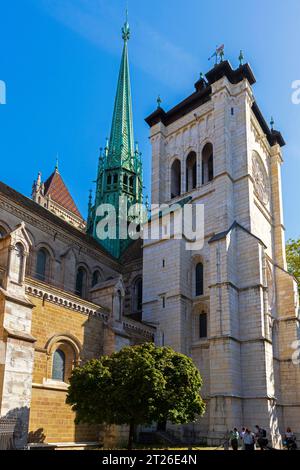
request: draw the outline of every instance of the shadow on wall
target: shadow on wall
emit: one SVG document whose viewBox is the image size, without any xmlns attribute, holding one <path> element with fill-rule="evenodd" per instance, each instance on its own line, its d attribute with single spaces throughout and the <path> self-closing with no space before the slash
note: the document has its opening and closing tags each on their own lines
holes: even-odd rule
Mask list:
<svg viewBox="0 0 300 470">
<path fill-rule="evenodd" d="M 19 407 L 11 410 L 5 415 L 0 418 L 0 450 L 23 449 L 27 446 L 27 438 L 29 415 L 30 409 L 27 407 Z"/>
<path fill-rule="evenodd" d="M 33 431 L 29 432 L 28 437 L 28 443 L 44 443 L 45 441 L 46 436 L 43 431 L 45 430 L 42 428 L 40 428 L 35 431 Z"/>
<path fill-rule="evenodd" d="M 82 365 L 92 359 L 99 358 L 105 353 L 104 348 L 104 331 L 105 327 L 102 319 L 95 315 L 90 315 L 84 323 L 84 332 L 80 364 Z M 83 442 L 99 442 L 101 428 L 101 425 L 92 425 L 82 423 L 78 424 L 75 424 L 75 430 L 74 441 L 78 443 Z M 75 412 L 74 414 L 74 420 L 75 418 Z"/>
</svg>

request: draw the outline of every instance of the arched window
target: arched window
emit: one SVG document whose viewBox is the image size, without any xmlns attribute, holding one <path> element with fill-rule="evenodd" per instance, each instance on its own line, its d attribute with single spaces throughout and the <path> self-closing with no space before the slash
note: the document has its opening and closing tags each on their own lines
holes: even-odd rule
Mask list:
<svg viewBox="0 0 300 470">
<path fill-rule="evenodd" d="M 95 270 L 97 271 L 94 271 L 92 278 L 92 287 L 93 287 L 99 283 L 101 278 L 101 275 L 99 270 Z"/>
<path fill-rule="evenodd" d="M 40 281 L 45 281 L 46 277 L 46 269 L 47 265 L 48 255 L 47 251 L 43 248 L 42 248 L 38 251 L 37 255 L 36 266 L 36 275 L 37 279 L 42 280 Z"/>
<path fill-rule="evenodd" d="M 202 312 L 199 316 L 199 338 L 206 338 L 207 336 L 207 314 L 206 312 Z"/>
<path fill-rule="evenodd" d="M 206 184 L 214 178 L 214 172 L 213 151 L 213 147 L 211 143 L 207 143 L 203 149 L 202 154 L 202 184 Z"/>
<path fill-rule="evenodd" d="M 53 380 L 62 381 L 64 381 L 65 377 L 65 369 L 66 361 L 65 354 L 61 349 L 57 349 L 54 353 L 53 356 L 52 377 Z"/>
<path fill-rule="evenodd" d="M 5 237 L 6 235 L 7 234 L 5 229 L 3 228 L 5 227 L 0 226 L 0 239 Z"/>
<path fill-rule="evenodd" d="M 196 188 L 197 182 L 197 170 L 196 157 L 196 153 L 194 152 L 190 152 L 186 160 L 186 191 L 190 191 Z"/>
<path fill-rule="evenodd" d="M 81 297 L 84 297 L 85 295 L 86 282 L 87 274 L 86 276 L 86 271 L 83 267 L 79 267 L 77 271 L 75 293 Z"/>
<path fill-rule="evenodd" d="M 24 248 L 22 244 L 18 242 L 15 246 L 15 260 L 14 273 L 15 273 L 13 277 L 15 278 L 16 282 L 21 283 L 22 281 L 23 272 L 24 254 Z"/>
<path fill-rule="evenodd" d="M 134 309 L 135 311 L 139 311 L 142 310 L 142 292 L 143 294 L 142 279 L 140 278 L 135 282 L 134 287 Z"/>
<path fill-rule="evenodd" d="M 181 193 L 181 164 L 180 162 L 177 158 L 173 163 L 171 169 L 171 199 L 176 197 L 180 195 Z"/>
<path fill-rule="evenodd" d="M 129 190 L 132 191 L 133 191 L 134 182 L 134 178 L 132 175 L 129 179 Z"/>
<path fill-rule="evenodd" d="M 121 322 L 122 316 L 122 296 L 121 291 L 118 291 L 117 294 L 118 306 L 117 313 L 119 322 L 120 320 Z"/>
<path fill-rule="evenodd" d="M 198 296 L 203 295 L 204 291 L 204 288 L 203 265 L 202 263 L 198 263 L 196 266 L 195 271 L 195 295 Z"/>
</svg>

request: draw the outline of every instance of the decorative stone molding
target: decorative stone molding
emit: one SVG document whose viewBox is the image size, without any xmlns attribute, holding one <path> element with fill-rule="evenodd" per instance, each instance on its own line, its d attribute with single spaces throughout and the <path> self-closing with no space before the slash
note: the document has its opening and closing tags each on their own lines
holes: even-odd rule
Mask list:
<svg viewBox="0 0 300 470">
<path fill-rule="evenodd" d="M 60 291 L 50 286 L 43 286 L 34 280 L 27 278 L 25 288 L 26 294 L 39 298 L 43 300 L 71 310 L 79 312 L 85 315 L 97 316 L 103 320 L 107 321 L 108 317 L 108 313 L 101 311 L 102 307 L 96 305 L 89 302 L 83 300 L 79 301 L 77 297 L 71 295 L 65 292 Z"/>
<path fill-rule="evenodd" d="M 267 173 L 263 164 L 259 156 L 256 152 L 253 152 L 252 157 L 252 169 L 254 181 L 255 190 L 259 198 L 264 205 L 268 205 L 270 200 L 270 187 Z"/>
<path fill-rule="evenodd" d="M 153 341 L 155 329 L 152 327 L 144 325 L 141 325 L 140 323 L 132 321 L 133 320 L 125 319 L 127 320 L 123 320 L 123 326 L 125 330 L 137 333 L 145 338 L 149 341 Z"/>
</svg>

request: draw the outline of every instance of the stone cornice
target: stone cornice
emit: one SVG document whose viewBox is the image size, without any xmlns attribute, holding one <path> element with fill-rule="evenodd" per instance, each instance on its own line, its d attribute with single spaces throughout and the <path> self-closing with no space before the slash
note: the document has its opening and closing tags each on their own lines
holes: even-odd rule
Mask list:
<svg viewBox="0 0 300 470">
<path fill-rule="evenodd" d="M 124 320 L 123 321 L 123 325 L 124 329 L 130 332 L 136 333 L 142 336 L 151 341 L 153 341 L 154 337 L 155 328 L 150 326 L 139 323 L 132 320 L 126 320 L 128 319 Z"/>
<path fill-rule="evenodd" d="M 5 300 L 11 302 L 27 307 L 32 309 L 34 306 L 27 298 L 21 298 L 16 296 L 12 296 L 8 294 L 6 290 L 1 287 L 0 288 L 0 296 L 2 295 Z"/>
<path fill-rule="evenodd" d="M 23 331 L 15 330 L 8 328 L 4 328 L 5 335 L 8 339 L 9 338 L 20 340 L 25 342 L 34 343 L 38 340 L 35 338 L 30 334 Z"/>
<path fill-rule="evenodd" d="M 58 306 L 81 313 L 85 315 L 97 316 L 105 321 L 109 320 L 108 319 L 108 312 L 103 309 L 104 308 L 88 301 L 80 299 L 76 296 L 61 290 L 49 285 L 45 285 L 27 277 L 25 287 L 26 294 L 57 305 Z"/>
</svg>

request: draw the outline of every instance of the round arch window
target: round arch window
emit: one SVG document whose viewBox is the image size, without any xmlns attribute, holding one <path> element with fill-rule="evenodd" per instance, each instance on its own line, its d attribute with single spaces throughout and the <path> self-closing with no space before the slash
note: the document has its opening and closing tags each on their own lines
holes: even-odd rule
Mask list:
<svg viewBox="0 0 300 470">
<path fill-rule="evenodd" d="M 53 380 L 62 381 L 64 381 L 65 377 L 65 373 L 66 359 L 65 353 L 60 349 L 58 349 L 54 352 L 53 356 L 52 377 Z"/>
</svg>

